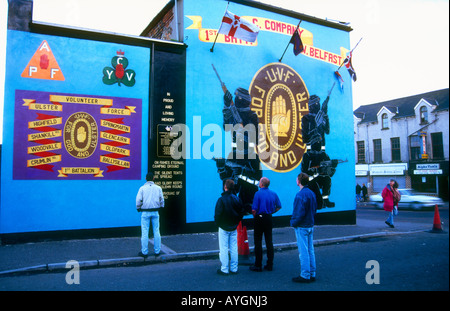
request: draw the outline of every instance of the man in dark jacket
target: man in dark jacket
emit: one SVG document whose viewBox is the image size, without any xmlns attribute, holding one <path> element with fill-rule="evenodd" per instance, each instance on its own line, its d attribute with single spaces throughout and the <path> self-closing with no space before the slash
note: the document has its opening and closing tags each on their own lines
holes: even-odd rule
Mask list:
<svg viewBox="0 0 450 311">
<path fill-rule="evenodd" d="M 362 187 L 363 201 L 366 202 L 368 191 L 368 190 L 364 183 L 363 183 Z"/>
<path fill-rule="evenodd" d="M 234 187 L 234 181 L 230 179 L 226 179 L 223 186 L 224 191 L 216 203 L 214 219 L 219 228 L 218 236 L 219 238 L 219 250 L 220 248 L 219 256 L 221 263 L 221 268 L 217 270 L 217 273 L 221 275 L 229 275 L 229 273 L 236 274 L 238 267 L 238 256 L 237 233 L 237 227 L 243 216 L 246 212 L 242 201 L 233 193 Z M 230 259 L 229 261 L 228 252 L 230 252 Z"/>
<path fill-rule="evenodd" d="M 315 281 L 316 273 L 316 269 L 315 254 L 313 244 L 313 234 L 314 220 L 317 207 L 316 196 L 308 187 L 309 176 L 304 173 L 298 174 L 297 184 L 300 188 L 300 190 L 295 197 L 292 217 L 290 222 L 296 233 L 299 255 L 301 266 L 300 276 L 292 278 L 293 282 L 307 283 Z"/>
</svg>

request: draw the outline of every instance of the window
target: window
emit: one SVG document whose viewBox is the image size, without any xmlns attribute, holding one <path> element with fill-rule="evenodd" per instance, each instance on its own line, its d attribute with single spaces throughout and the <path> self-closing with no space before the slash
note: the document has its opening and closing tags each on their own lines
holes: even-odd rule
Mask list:
<svg viewBox="0 0 450 311">
<path fill-rule="evenodd" d="M 398 137 L 394 137 L 396 138 L 391 138 L 391 146 L 392 162 L 397 162 L 401 161 L 401 157 L 400 142 L 400 138 Z"/>
<path fill-rule="evenodd" d="M 382 162 L 382 148 L 381 139 L 374 139 L 373 141 L 374 157 L 374 161 L 375 163 L 380 162 Z"/>
<path fill-rule="evenodd" d="M 357 144 L 357 162 L 360 163 L 366 163 L 365 160 L 365 142 L 363 141 L 358 141 Z"/>
<path fill-rule="evenodd" d="M 382 129 L 387 129 L 389 128 L 388 123 L 388 116 L 385 112 L 383 115 L 382 113 Z"/>
<path fill-rule="evenodd" d="M 443 159 L 444 157 L 443 139 L 442 132 L 437 132 L 439 133 L 431 133 L 432 151 L 432 155 L 434 159 Z"/>
<path fill-rule="evenodd" d="M 428 123 L 428 117 L 427 108 L 426 106 L 422 106 L 421 108 L 420 106 L 420 124 L 424 124 Z"/>
<path fill-rule="evenodd" d="M 414 136 L 410 136 L 410 152 L 411 160 L 417 160 L 421 159 L 421 153 L 420 155 L 421 149 L 421 137 L 416 135 Z"/>
</svg>

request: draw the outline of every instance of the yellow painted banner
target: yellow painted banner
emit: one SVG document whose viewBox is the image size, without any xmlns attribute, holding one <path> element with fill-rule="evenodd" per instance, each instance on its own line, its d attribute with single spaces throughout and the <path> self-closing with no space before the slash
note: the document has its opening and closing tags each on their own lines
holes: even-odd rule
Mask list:
<svg viewBox="0 0 450 311">
<path fill-rule="evenodd" d="M 121 160 L 108 157 L 109 156 L 100 156 L 100 162 L 108 164 L 125 168 L 130 168 L 130 162 L 128 161 Z"/>
<path fill-rule="evenodd" d="M 48 152 L 56 150 L 61 149 L 62 145 L 62 143 L 58 142 L 59 143 L 55 143 L 43 145 L 39 145 L 28 147 L 27 153 L 29 154 L 33 154 L 41 152 Z"/>
<path fill-rule="evenodd" d="M 313 33 L 299 26 L 299 31 L 304 48 L 302 54 L 308 57 L 338 66 L 342 64 L 346 56 L 348 50 L 342 47 L 340 49 L 340 54 L 329 52 L 313 46 Z M 265 31 L 282 34 L 290 37 L 295 32 L 297 25 L 261 17 L 249 16 L 242 16 L 241 18 L 251 22 L 259 27 L 261 31 Z M 198 29 L 199 33 L 199 40 L 203 42 L 213 43 L 219 30 L 215 29 L 202 28 L 202 16 L 187 16 L 188 18 L 192 20 L 192 24 L 185 29 Z M 248 42 L 229 36 L 219 34 L 215 43 L 233 44 L 237 45 L 254 46 L 258 45 L 258 40 L 253 43 Z M 288 43 L 287 38 L 286 43 L 287 45 Z M 280 53 L 281 56 L 282 51 Z"/>
<path fill-rule="evenodd" d="M 222 34 L 217 34 L 219 29 L 214 29 L 202 28 L 202 16 L 185 16 L 194 21 L 192 25 L 185 29 L 199 29 L 199 40 L 203 42 L 208 42 L 212 43 L 216 40 L 216 43 L 231 44 L 237 45 L 254 46 L 258 46 L 258 41 L 253 42 L 249 42 L 226 35 Z M 217 35 L 217 41 L 216 39 Z"/>
<path fill-rule="evenodd" d="M 60 130 L 56 130 L 54 131 L 39 133 L 29 134 L 28 137 L 28 141 L 34 141 L 44 139 L 51 139 L 57 137 L 61 137 L 62 135 L 62 131 Z"/>
<path fill-rule="evenodd" d="M 100 138 L 101 138 L 117 142 L 129 145 L 130 143 L 130 138 L 125 137 L 109 133 L 105 132 L 101 132 L 100 134 Z"/>
<path fill-rule="evenodd" d="M 243 18 L 250 21 L 259 27 L 261 31 L 265 31 L 277 33 L 285 35 L 292 36 L 297 28 L 297 25 L 295 25 L 275 20 L 260 17 L 248 16 L 241 16 Z M 301 37 L 302 43 L 308 45 L 313 45 L 313 34 L 309 31 L 299 26 L 299 33 Z"/>
<path fill-rule="evenodd" d="M 117 123 L 107 120 L 102 119 L 100 123 L 101 126 L 117 130 L 129 133 L 131 132 L 131 127 L 129 126 Z"/>
<path fill-rule="evenodd" d="M 63 106 L 58 104 L 52 103 L 53 104 L 36 103 L 36 100 L 32 99 L 23 99 L 24 103 L 23 106 L 28 106 L 29 110 L 51 111 L 54 112 L 62 112 L 63 110 Z"/>
<path fill-rule="evenodd" d="M 302 52 L 303 55 L 332 64 L 338 66 L 342 64 L 346 57 L 347 49 L 341 47 L 341 53 L 340 55 L 326 51 L 322 49 L 316 47 L 305 45 L 304 44 L 304 49 Z"/>
<path fill-rule="evenodd" d="M 41 165 L 59 162 L 61 162 L 61 155 L 54 155 L 52 156 L 39 158 L 35 159 L 27 160 L 27 167 L 33 167 Z"/>
<path fill-rule="evenodd" d="M 125 156 L 130 156 L 130 150 L 114 146 L 103 144 L 101 144 L 100 147 L 102 151 L 105 151 L 118 154 Z"/>
<path fill-rule="evenodd" d="M 28 122 L 28 128 L 31 129 L 43 127 L 47 127 L 51 126 L 58 125 L 62 124 L 62 117 L 56 117 L 56 118 L 41 120 L 39 120 Z"/>
<path fill-rule="evenodd" d="M 113 100 L 111 99 L 98 98 L 84 97 L 76 96 L 56 95 L 50 95 L 50 102 L 63 103 L 85 104 L 95 105 L 108 106 L 112 106 L 113 104 Z"/>
<path fill-rule="evenodd" d="M 104 171 L 97 167 L 61 167 L 61 170 L 58 170 L 59 174 L 57 177 L 67 177 L 71 174 L 92 175 L 95 177 L 104 177 L 102 174 L 103 172 Z"/>
<path fill-rule="evenodd" d="M 125 106 L 125 109 L 120 108 L 116 108 L 108 107 L 106 108 L 104 107 L 100 109 L 100 113 L 102 114 L 121 115 L 130 116 L 132 112 L 133 113 L 136 113 L 135 108 L 137 107 L 133 106 Z"/>
</svg>

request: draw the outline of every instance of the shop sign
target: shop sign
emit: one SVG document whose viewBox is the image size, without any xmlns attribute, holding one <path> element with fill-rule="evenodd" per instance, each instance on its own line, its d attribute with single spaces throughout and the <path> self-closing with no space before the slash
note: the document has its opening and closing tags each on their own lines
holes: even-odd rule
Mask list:
<svg viewBox="0 0 450 311">
<path fill-rule="evenodd" d="M 402 165 L 386 165 L 374 166 L 370 166 L 370 175 L 375 176 L 381 176 L 400 175 L 404 175 L 404 171 L 407 170 L 407 166 L 404 164 L 400 164 Z"/>
<path fill-rule="evenodd" d="M 416 167 L 417 170 L 436 170 L 440 169 L 440 167 L 439 163 L 434 163 L 436 164 L 417 164 Z"/>
<path fill-rule="evenodd" d="M 424 169 L 420 170 L 415 170 L 413 171 L 414 175 L 441 175 L 443 174 L 443 170 L 439 169 Z"/>
<path fill-rule="evenodd" d="M 369 172 L 369 166 L 366 164 L 362 165 L 355 165 L 355 176 L 367 176 Z"/>
</svg>

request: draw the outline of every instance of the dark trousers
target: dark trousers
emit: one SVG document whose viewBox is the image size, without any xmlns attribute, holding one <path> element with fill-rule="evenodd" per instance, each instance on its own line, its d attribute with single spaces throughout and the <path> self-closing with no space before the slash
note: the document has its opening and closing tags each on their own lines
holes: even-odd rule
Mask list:
<svg viewBox="0 0 450 311">
<path fill-rule="evenodd" d="M 269 267 L 273 267 L 274 251 L 272 237 L 272 215 L 268 214 L 264 214 L 260 215 L 256 215 L 254 218 L 254 233 L 255 267 L 262 267 L 262 259 L 263 255 L 262 248 L 262 238 L 264 234 L 267 253 L 267 264 Z"/>
</svg>

